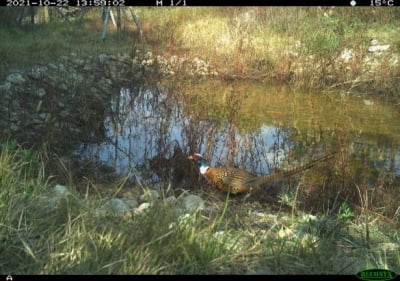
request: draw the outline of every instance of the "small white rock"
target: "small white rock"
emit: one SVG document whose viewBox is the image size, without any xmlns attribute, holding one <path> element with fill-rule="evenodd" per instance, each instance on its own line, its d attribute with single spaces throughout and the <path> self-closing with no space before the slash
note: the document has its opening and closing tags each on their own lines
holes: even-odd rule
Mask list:
<svg viewBox="0 0 400 281">
<path fill-rule="evenodd" d="M 143 212 L 151 207 L 151 204 L 147 202 L 144 202 L 146 203 L 142 203 L 138 208 L 136 208 L 134 212 L 137 214 L 143 213 Z"/>
<path fill-rule="evenodd" d="M 193 213 L 197 211 L 198 210 L 203 210 L 205 207 L 204 201 L 200 196 L 194 195 L 189 195 L 183 198 L 183 206 L 188 212 Z"/>
<path fill-rule="evenodd" d="M 387 51 L 390 47 L 390 45 L 373 45 L 375 46 L 370 46 L 368 50 L 370 52 L 376 52 Z"/>
<path fill-rule="evenodd" d="M 58 197 L 65 197 L 71 194 L 69 190 L 68 190 L 66 186 L 57 184 L 54 188 L 53 191 L 54 191 L 54 195 Z"/>
</svg>

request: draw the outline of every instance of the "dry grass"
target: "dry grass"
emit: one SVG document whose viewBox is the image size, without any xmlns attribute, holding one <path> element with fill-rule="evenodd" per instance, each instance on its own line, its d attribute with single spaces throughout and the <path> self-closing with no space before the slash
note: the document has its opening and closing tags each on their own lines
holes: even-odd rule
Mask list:
<svg viewBox="0 0 400 281">
<path fill-rule="evenodd" d="M 354 274 L 360 270 L 369 267 L 387 268 L 396 271 L 400 270 L 399 242 L 396 230 L 376 220 L 369 220 L 368 243 L 366 243 L 364 218 L 358 223 L 350 209 L 344 205 L 337 218 L 315 217 L 308 215 L 291 216 L 280 212 L 273 214 L 258 203 L 244 203 L 232 197 L 218 203 L 206 202 L 215 210 L 210 213 L 201 211 L 190 214 L 177 215 L 173 206 L 163 201 L 141 214 L 117 216 L 103 208 L 111 197 L 88 196 L 84 198 L 70 187 L 71 193 L 61 198 L 51 197 L 48 191 L 51 184 L 44 182 L 39 168 L 35 172 L 25 167 L 42 166 L 36 157 L 10 143 L 2 146 L 0 161 L 0 192 L 1 202 L 0 206 L 1 226 L 0 230 L 1 246 L 0 270 L 5 273 L 26 274 L 232 274 L 254 273 L 275 274 Z M 9 254 L 15 258 L 9 259 Z"/>
<path fill-rule="evenodd" d="M 116 52 L 133 54 L 137 48 L 143 48 L 168 57 L 175 55 L 191 59 L 198 57 L 211 63 L 219 72 L 225 76 L 282 81 L 313 88 L 322 88 L 333 86 L 352 90 L 371 91 L 397 96 L 399 85 L 398 75 L 399 45 L 397 26 L 393 24 L 399 16 L 399 9 L 395 8 L 388 10 L 354 9 L 343 7 L 242 7 L 217 8 L 203 7 L 178 8 L 166 7 L 161 9 L 137 7 L 135 11 L 140 21 L 146 41 L 142 40 L 128 8 L 122 10 L 122 29 L 119 36 L 110 22 L 106 41 L 102 42 L 100 36 L 102 25 L 99 11 L 95 9 L 87 13 L 83 21 L 76 21 L 71 24 L 57 23 L 57 13 L 52 13 L 52 22 L 50 26 L 43 21 L 44 9 L 37 9 L 37 16 L 42 23 L 33 27 L 25 23 L 22 29 L 9 25 L 13 18 L 3 12 L 6 27 L 0 31 L 5 43 L 2 51 L 3 67 L 0 71 L 5 72 L 8 68 L 29 63 L 44 63 L 57 57 L 72 52 L 79 54 L 98 52 Z M 377 39 L 382 44 L 390 44 L 390 51 L 375 62 L 368 61 L 368 50 L 371 38 Z M 345 61 L 340 57 L 347 52 L 353 53 L 351 59 Z"/>
</svg>

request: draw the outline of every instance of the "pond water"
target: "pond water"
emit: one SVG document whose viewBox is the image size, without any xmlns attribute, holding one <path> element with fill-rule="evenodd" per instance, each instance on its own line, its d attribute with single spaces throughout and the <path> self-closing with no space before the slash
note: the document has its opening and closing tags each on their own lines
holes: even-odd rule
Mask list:
<svg viewBox="0 0 400 281">
<path fill-rule="evenodd" d="M 293 90 L 284 85 L 274 85 L 259 82 L 207 80 L 193 81 L 166 80 L 161 82 L 144 84 L 122 89 L 114 94 L 104 124 L 107 134 L 107 140 L 97 145 L 82 145 L 75 151 L 81 159 L 94 159 L 113 168 L 119 173 L 125 175 L 134 169 L 136 180 L 151 182 L 166 180 L 173 175 L 173 171 L 178 165 L 182 169 L 189 168 L 186 158 L 189 153 L 200 152 L 214 166 L 232 166 L 242 168 L 258 174 L 268 174 L 275 168 L 301 164 L 336 150 L 345 154 L 353 163 L 347 165 L 352 172 L 363 174 L 368 187 L 375 187 L 381 178 L 395 178 L 400 176 L 400 111 L 397 107 L 369 97 L 357 97 L 337 92 L 315 93 Z"/>
</svg>

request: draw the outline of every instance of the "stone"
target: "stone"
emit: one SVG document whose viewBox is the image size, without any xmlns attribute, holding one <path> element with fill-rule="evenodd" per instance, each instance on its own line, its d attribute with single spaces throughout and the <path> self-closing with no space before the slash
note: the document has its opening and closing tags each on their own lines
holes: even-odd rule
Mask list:
<svg viewBox="0 0 400 281">
<path fill-rule="evenodd" d="M 46 93 L 45 89 L 41 88 L 40 88 L 36 90 L 36 95 L 41 98 L 43 98 L 46 94 Z"/>
<path fill-rule="evenodd" d="M 101 64 L 103 64 L 107 61 L 108 57 L 108 55 L 106 54 L 100 54 L 98 57 Z"/>
<path fill-rule="evenodd" d="M 64 64 L 60 63 L 59 62 L 57 69 L 58 67 L 58 71 L 63 72 L 67 72 L 66 66 Z"/>
<path fill-rule="evenodd" d="M 143 203 L 139 206 L 139 207 L 134 210 L 135 215 L 136 214 L 140 214 L 147 210 L 151 207 L 151 204 L 147 202 Z"/>
<path fill-rule="evenodd" d="M 0 91 L 4 91 L 6 92 L 10 90 L 11 88 L 11 83 L 6 81 L 4 84 L 0 85 Z"/>
<path fill-rule="evenodd" d="M 199 196 L 195 195 L 189 195 L 185 197 L 184 196 L 182 204 L 185 210 L 189 212 L 189 213 L 193 213 L 199 210 L 203 210 L 205 208 L 205 204 L 203 199 Z"/>
<path fill-rule="evenodd" d="M 57 59 L 60 61 L 64 62 L 68 62 L 69 61 L 69 57 L 67 56 L 61 56 Z"/>
<path fill-rule="evenodd" d="M 348 49 L 346 47 L 342 53 L 341 53 L 340 57 L 343 61 L 347 63 L 348 62 L 354 57 L 354 51 L 352 49 Z"/>
<path fill-rule="evenodd" d="M 53 63 L 49 63 L 48 66 L 51 70 L 57 70 L 58 69 L 58 65 L 56 63 L 52 62 Z"/>
<path fill-rule="evenodd" d="M 389 50 L 390 46 L 391 45 L 373 45 L 375 46 L 370 46 L 368 50 L 370 52 L 380 52 Z"/>
<path fill-rule="evenodd" d="M 89 72 L 93 70 L 92 64 L 91 66 L 88 62 L 88 64 L 86 64 L 83 66 L 83 70 Z"/>
<path fill-rule="evenodd" d="M 39 118 L 43 120 L 45 120 L 47 116 L 47 113 L 41 113 L 37 115 L 39 116 Z"/>
<path fill-rule="evenodd" d="M 116 198 L 114 198 L 110 200 L 109 204 L 110 208 L 115 215 L 122 216 L 131 209 L 129 205 L 127 205 L 123 200 Z"/>
<path fill-rule="evenodd" d="M 59 115 L 61 118 L 65 118 L 70 115 L 70 111 L 69 109 L 65 109 L 61 111 L 60 111 Z"/>
<path fill-rule="evenodd" d="M 376 39 L 371 39 L 373 40 L 370 40 L 371 45 L 376 45 L 380 42 Z"/>
<path fill-rule="evenodd" d="M 140 196 L 140 200 L 149 202 L 156 200 L 160 198 L 160 195 L 158 191 L 154 190 L 147 190 L 145 193 Z"/>
<path fill-rule="evenodd" d="M 134 209 L 138 207 L 139 205 L 137 199 L 134 197 L 128 197 L 130 198 L 125 198 L 124 201 L 131 209 Z"/>
<path fill-rule="evenodd" d="M 170 196 L 164 199 L 165 203 L 170 204 L 174 204 L 177 200 L 178 199 L 174 196 Z"/>
<path fill-rule="evenodd" d="M 10 130 L 14 132 L 18 131 L 19 130 L 19 126 L 13 123 L 11 123 L 10 126 Z"/>
<path fill-rule="evenodd" d="M 8 76 L 6 80 L 11 83 L 13 84 L 20 85 L 24 83 L 26 81 L 24 77 L 19 73 L 13 73 L 9 75 Z"/>
<path fill-rule="evenodd" d="M 374 105 L 374 102 L 370 100 L 366 99 L 363 99 L 363 103 L 368 106 Z"/>
<path fill-rule="evenodd" d="M 42 79 L 48 71 L 48 67 L 44 66 L 40 66 L 32 69 L 31 76 L 37 79 Z M 53 65 L 50 62 L 49 66 Z"/>
<path fill-rule="evenodd" d="M 53 189 L 53 195 L 56 197 L 66 197 L 71 194 L 69 190 L 68 190 L 66 186 L 57 184 Z"/>
</svg>

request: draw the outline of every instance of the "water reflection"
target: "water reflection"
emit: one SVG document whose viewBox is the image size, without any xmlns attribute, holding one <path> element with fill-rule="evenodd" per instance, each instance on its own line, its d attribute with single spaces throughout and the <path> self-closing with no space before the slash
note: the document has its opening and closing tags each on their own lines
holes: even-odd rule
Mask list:
<svg viewBox="0 0 400 281">
<path fill-rule="evenodd" d="M 325 153 L 346 147 L 348 152 L 360 163 L 368 167 L 367 186 L 374 186 L 382 173 L 396 176 L 400 176 L 400 155 L 398 150 L 400 131 L 399 119 L 400 113 L 387 105 L 382 105 L 377 101 L 367 103 L 361 98 L 350 98 L 339 95 L 313 94 L 294 92 L 284 86 L 273 86 L 260 83 L 211 81 L 193 82 L 166 81 L 153 85 L 138 85 L 134 87 L 121 89 L 120 93 L 116 93 L 111 103 L 108 116 L 104 122 L 107 132 L 107 141 L 101 144 L 88 147 L 82 146 L 77 150 L 81 158 L 96 159 L 113 167 L 121 174 L 127 174 L 132 167 L 146 172 L 142 180 L 153 181 L 160 180 L 160 173 L 154 170 L 151 160 L 164 161 L 194 152 L 200 152 L 214 165 L 239 167 L 260 174 L 266 174 L 276 167 L 290 165 L 290 161 L 302 162 Z"/>
<path fill-rule="evenodd" d="M 154 92 L 144 88 L 139 88 L 136 93 L 129 89 L 121 89 L 120 93 L 111 103 L 110 114 L 105 120 L 107 141 L 97 145 L 83 146 L 77 150 L 82 159 L 96 159 L 113 167 L 121 174 L 127 174 L 132 167 L 148 169 L 150 164 L 149 160 L 160 156 L 167 160 L 173 157 L 176 147 L 180 148 L 183 154 L 188 155 L 193 152 L 203 152 L 213 165 L 223 165 L 240 166 L 258 173 L 263 174 L 270 172 L 270 166 L 277 166 L 285 157 L 286 149 L 284 141 L 287 137 L 287 133 L 276 127 L 263 125 L 256 132 L 241 134 L 236 126 L 226 122 L 222 125 L 215 120 L 200 120 L 192 116 L 185 116 L 182 104 L 176 100 L 170 100 L 167 92 L 160 91 Z M 155 173 L 150 181 L 159 180 Z"/>
</svg>

